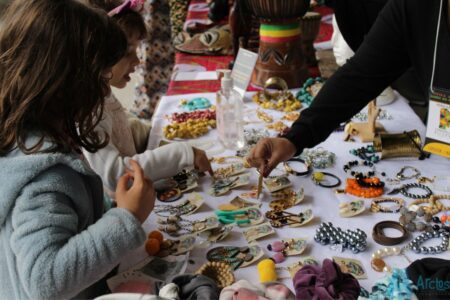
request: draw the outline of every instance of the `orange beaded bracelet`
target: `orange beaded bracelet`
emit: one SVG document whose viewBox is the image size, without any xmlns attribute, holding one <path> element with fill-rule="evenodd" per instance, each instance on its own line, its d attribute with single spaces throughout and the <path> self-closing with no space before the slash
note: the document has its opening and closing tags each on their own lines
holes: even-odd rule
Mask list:
<svg viewBox="0 0 450 300">
<path fill-rule="evenodd" d="M 352 178 L 351 178 L 346 179 L 347 185 L 345 189 L 345 192 L 352 195 L 365 198 L 375 198 L 381 196 L 384 192 L 383 187 L 361 187 L 358 183 L 356 179 Z M 376 182 L 378 178 L 364 178 L 363 180 L 368 183 Z"/>
</svg>

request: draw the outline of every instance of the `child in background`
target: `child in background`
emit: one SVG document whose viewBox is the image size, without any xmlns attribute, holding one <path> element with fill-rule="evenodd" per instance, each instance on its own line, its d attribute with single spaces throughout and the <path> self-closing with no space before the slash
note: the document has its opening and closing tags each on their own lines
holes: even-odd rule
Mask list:
<svg viewBox="0 0 450 300">
<path fill-rule="evenodd" d="M 122 105 L 112 93 L 106 99 L 104 116 L 96 128 L 98 132 L 105 133 L 111 137 L 110 141 L 106 147 L 94 153 L 83 151 L 86 158 L 93 169 L 100 175 L 107 190 L 113 191 L 121 174 L 128 168 L 128 163 L 130 159 L 136 160 L 142 167 L 146 176 L 154 181 L 172 176 L 186 168 L 194 168 L 202 172 L 207 171 L 213 176 L 212 169 L 205 152 L 195 148 L 184 142 L 175 143 L 163 146 L 153 150 L 146 150 L 140 154 L 137 150 L 138 146 L 143 141 L 133 140 L 133 134 L 126 114 Z M 138 10 L 144 5 L 142 0 L 127 0 L 123 2 L 119 0 L 87 0 L 91 6 L 105 10 L 108 14 L 123 30 L 127 37 L 128 45 L 127 54 L 113 68 L 113 73 L 110 85 L 117 88 L 124 88 L 130 79 L 130 75 L 139 63 L 136 53 L 136 49 L 140 41 L 145 38 L 147 33 L 144 21 Z"/>
<path fill-rule="evenodd" d="M 103 190 L 101 180 L 81 158 L 81 147 L 94 152 L 106 143 L 93 131 L 103 109 L 104 98 L 110 91 L 108 83 L 112 68 L 126 52 L 126 39 L 121 29 L 101 11 L 91 9 L 75 0 L 14 0 L 6 12 L 0 34 L 0 271 L 0 299 L 43 299 L 92 298 L 106 292 L 104 277 L 119 263 L 121 258 L 144 243 L 147 238 L 141 225 L 154 207 L 155 194 L 151 181 L 146 178 L 137 162 L 130 162 L 133 173 L 129 172 L 120 178 L 116 190 L 117 207 L 103 213 Z"/>
</svg>

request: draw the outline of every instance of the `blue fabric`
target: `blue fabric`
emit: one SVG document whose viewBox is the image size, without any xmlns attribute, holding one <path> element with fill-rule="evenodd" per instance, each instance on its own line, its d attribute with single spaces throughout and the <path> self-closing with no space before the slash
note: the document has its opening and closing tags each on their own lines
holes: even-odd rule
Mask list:
<svg viewBox="0 0 450 300">
<path fill-rule="evenodd" d="M 366 300 L 364 299 L 377 300 L 393 299 L 402 300 L 412 300 L 417 299 L 414 293 L 417 288 L 414 284 L 408 277 L 405 269 L 398 269 L 394 268 L 391 274 L 388 275 L 376 282 L 372 288 L 372 292 L 370 293 L 366 290 L 362 290 L 360 296 L 357 300 Z"/>
<path fill-rule="evenodd" d="M 111 209 L 103 215 L 103 192 L 101 180 L 85 163 L 75 155 L 57 153 L 25 155 L 20 150 L 15 150 L 0 160 L 0 299 L 58 299 L 75 297 L 90 298 L 97 296 L 95 283 L 99 281 L 119 263 L 122 256 L 143 244 L 146 237 L 139 221 L 128 211 L 118 208 Z"/>
</svg>

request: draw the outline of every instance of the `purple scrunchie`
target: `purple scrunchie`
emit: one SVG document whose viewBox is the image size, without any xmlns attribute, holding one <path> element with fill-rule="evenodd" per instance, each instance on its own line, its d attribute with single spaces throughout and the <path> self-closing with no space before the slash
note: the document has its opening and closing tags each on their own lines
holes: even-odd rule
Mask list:
<svg viewBox="0 0 450 300">
<path fill-rule="evenodd" d="M 322 268 L 312 265 L 307 265 L 300 269 L 295 275 L 293 281 L 296 294 L 296 300 L 314 299 L 315 300 L 330 300 L 335 299 L 344 300 L 357 299 L 360 293 L 360 286 L 357 280 L 351 274 L 343 273 L 342 272 L 336 263 L 329 259 L 324 259 Z"/>
</svg>

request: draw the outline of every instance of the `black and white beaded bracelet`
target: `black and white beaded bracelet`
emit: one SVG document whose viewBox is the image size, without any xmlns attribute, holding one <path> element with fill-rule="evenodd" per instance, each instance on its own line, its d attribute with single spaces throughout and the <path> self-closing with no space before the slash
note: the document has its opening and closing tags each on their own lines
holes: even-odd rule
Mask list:
<svg viewBox="0 0 450 300">
<path fill-rule="evenodd" d="M 399 188 L 395 189 L 389 193 L 387 194 L 391 195 L 399 193 L 399 192 L 406 197 L 408 197 L 414 199 L 426 199 L 430 197 L 433 193 L 431 189 L 429 187 L 419 183 L 411 183 L 403 185 Z M 408 190 L 414 188 L 423 189 L 427 193 L 423 194 L 417 194 L 409 193 Z"/>
</svg>

